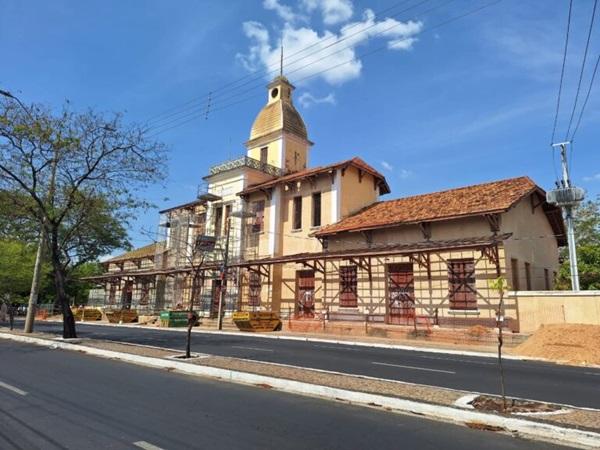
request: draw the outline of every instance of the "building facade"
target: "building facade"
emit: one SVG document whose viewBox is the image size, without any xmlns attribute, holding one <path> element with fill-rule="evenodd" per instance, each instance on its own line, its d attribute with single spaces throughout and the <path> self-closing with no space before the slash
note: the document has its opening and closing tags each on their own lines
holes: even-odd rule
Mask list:
<svg viewBox="0 0 600 450">
<path fill-rule="evenodd" d="M 150 309 L 187 308 L 191 302 L 206 316 L 215 316 L 221 300 L 226 314 L 236 310 L 270 310 L 295 319 L 362 320 L 402 325 L 425 321 L 440 324 L 495 324 L 498 294 L 488 287 L 491 280 L 501 277 L 507 278 L 510 290 L 551 290 L 558 265 L 558 247 L 564 245 L 564 226 L 559 209 L 545 202 L 545 192 L 526 176 L 434 193 L 383 201 L 379 198 L 391 192 L 384 176 L 358 157 L 315 168 L 309 165 L 310 142 L 305 124 L 293 104 L 293 86 L 282 76 L 267 85 L 267 103 L 254 120 L 244 156 L 212 167 L 195 201 L 162 211 L 157 243 L 107 261 L 105 274 L 95 280 L 105 285 L 105 304 Z M 517 328 L 516 308 L 509 300 L 506 306 L 506 326 Z"/>
</svg>

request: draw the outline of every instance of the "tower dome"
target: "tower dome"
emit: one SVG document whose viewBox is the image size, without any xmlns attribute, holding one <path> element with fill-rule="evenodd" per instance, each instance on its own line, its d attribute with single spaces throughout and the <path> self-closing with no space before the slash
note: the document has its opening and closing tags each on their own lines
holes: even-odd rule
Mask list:
<svg viewBox="0 0 600 450">
<path fill-rule="evenodd" d="M 277 76 L 268 86 L 268 102 L 258 114 L 253 123 L 250 134 L 250 142 L 275 132 L 284 131 L 292 134 L 305 140 L 308 140 L 306 127 L 300 115 L 292 103 L 292 92 L 295 88 L 284 76 Z"/>
</svg>

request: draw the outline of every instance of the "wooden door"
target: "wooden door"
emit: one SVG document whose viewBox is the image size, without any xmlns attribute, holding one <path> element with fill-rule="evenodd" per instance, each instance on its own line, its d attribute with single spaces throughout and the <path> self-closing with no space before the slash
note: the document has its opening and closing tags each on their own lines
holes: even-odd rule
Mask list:
<svg viewBox="0 0 600 450">
<path fill-rule="evenodd" d="M 449 277 L 449 296 L 450 308 L 453 310 L 477 310 L 477 297 L 475 273 L 475 266 L 474 259 L 464 259 L 450 260 L 448 265 Z"/>
<path fill-rule="evenodd" d="M 389 264 L 387 267 L 387 323 L 396 324 L 408 325 L 413 323 L 415 315 L 414 280 L 413 266 L 412 263 L 400 263 L 396 264 Z"/>
<path fill-rule="evenodd" d="M 126 281 L 123 294 L 123 309 L 130 309 L 131 307 L 132 302 L 133 298 L 133 282 L 131 281 Z"/>
<path fill-rule="evenodd" d="M 210 313 L 210 318 L 214 318 L 218 317 L 219 304 L 221 293 L 221 279 L 213 279 L 212 282 L 212 290 L 211 288 L 212 297 Z"/>
<path fill-rule="evenodd" d="M 298 270 L 296 273 L 296 310 L 298 317 L 309 318 L 314 317 L 315 305 L 315 275 L 313 270 Z"/>
</svg>

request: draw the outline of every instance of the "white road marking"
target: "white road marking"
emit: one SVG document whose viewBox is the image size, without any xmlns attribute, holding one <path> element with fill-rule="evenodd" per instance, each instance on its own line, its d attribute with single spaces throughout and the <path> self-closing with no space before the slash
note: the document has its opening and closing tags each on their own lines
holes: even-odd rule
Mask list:
<svg viewBox="0 0 600 450">
<path fill-rule="evenodd" d="M 417 370 L 435 372 L 453 374 L 457 372 L 451 371 L 434 369 L 418 367 L 405 365 L 400 365 L 387 363 L 379 362 L 372 362 L 372 364 L 379 365 L 394 367 L 410 369 Z"/>
<path fill-rule="evenodd" d="M 419 358 L 435 360 L 440 360 L 454 362 L 464 362 L 469 364 L 488 365 L 495 365 L 498 363 L 485 362 L 475 361 L 460 359 L 447 358 L 437 357 L 418 355 Z"/>
<path fill-rule="evenodd" d="M 27 395 L 27 392 L 22 390 L 18 388 L 8 384 L 1 381 L 0 382 L 0 387 L 4 388 L 18 394 L 23 396 Z"/>
<path fill-rule="evenodd" d="M 350 351 L 364 351 L 360 349 L 351 348 L 347 348 L 331 346 L 319 345 L 314 345 L 315 348 L 324 348 L 337 350 Z"/>
<path fill-rule="evenodd" d="M 139 442 L 134 442 L 133 445 L 134 445 L 145 450 L 164 450 L 164 449 L 149 443 L 145 441 L 137 441 Z"/>
<path fill-rule="evenodd" d="M 232 346 L 232 348 L 242 349 L 249 350 L 261 351 L 268 352 L 273 352 L 274 350 L 254 347 L 236 346 Z"/>
<path fill-rule="evenodd" d="M 587 375 L 600 376 L 600 373 L 586 372 L 583 373 Z"/>
</svg>

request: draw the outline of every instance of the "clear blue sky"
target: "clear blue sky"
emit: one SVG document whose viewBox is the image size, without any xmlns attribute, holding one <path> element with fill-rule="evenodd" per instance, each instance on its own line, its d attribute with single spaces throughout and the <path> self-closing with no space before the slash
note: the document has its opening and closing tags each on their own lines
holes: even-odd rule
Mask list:
<svg viewBox="0 0 600 450">
<path fill-rule="evenodd" d="M 358 155 L 384 173 L 392 189 L 391 198 L 526 174 L 548 190 L 555 179 L 550 142 L 561 65 L 568 0 L 506 0 L 458 21 L 433 29 L 438 24 L 490 1 L 407 0 L 401 6 L 399 0 L 318 0 L 136 1 L 132 0 L 46 1 L 0 0 L 0 86 L 19 94 L 25 100 L 60 106 L 66 98 L 78 109 L 91 107 L 104 111 L 125 111 L 128 119 L 141 122 L 195 98 L 200 115 L 189 122 L 158 135 L 170 148 L 169 179 L 143 194 L 160 208 L 191 200 L 209 166 L 231 156 L 242 155 L 252 121 L 266 100 L 266 76 L 235 91 L 217 90 L 208 121 L 202 113 L 207 93 L 277 61 L 281 36 L 288 56 L 327 35 L 332 38 L 296 56 L 289 56 L 288 77 L 297 84 L 296 103 L 307 124 L 310 138 L 315 142 L 309 164 L 319 165 Z M 600 191 L 600 72 L 576 139 L 572 161 L 573 180 L 595 197 Z M 562 140 L 572 108 L 593 0 L 574 0 L 573 24 L 558 134 Z M 600 51 L 600 10 L 598 13 L 581 94 L 587 91 L 591 70 Z M 131 230 L 134 246 L 148 241 L 140 233 L 140 227 L 154 228 L 158 219 L 155 209 L 142 214 Z M 346 61 L 352 62 L 301 81 L 297 80 Z M 322 50 L 342 34 L 346 41 Z M 394 15 L 420 2 L 405 14 Z M 376 13 L 396 5 L 380 16 Z M 307 59 L 290 64 L 304 55 Z"/>
</svg>

